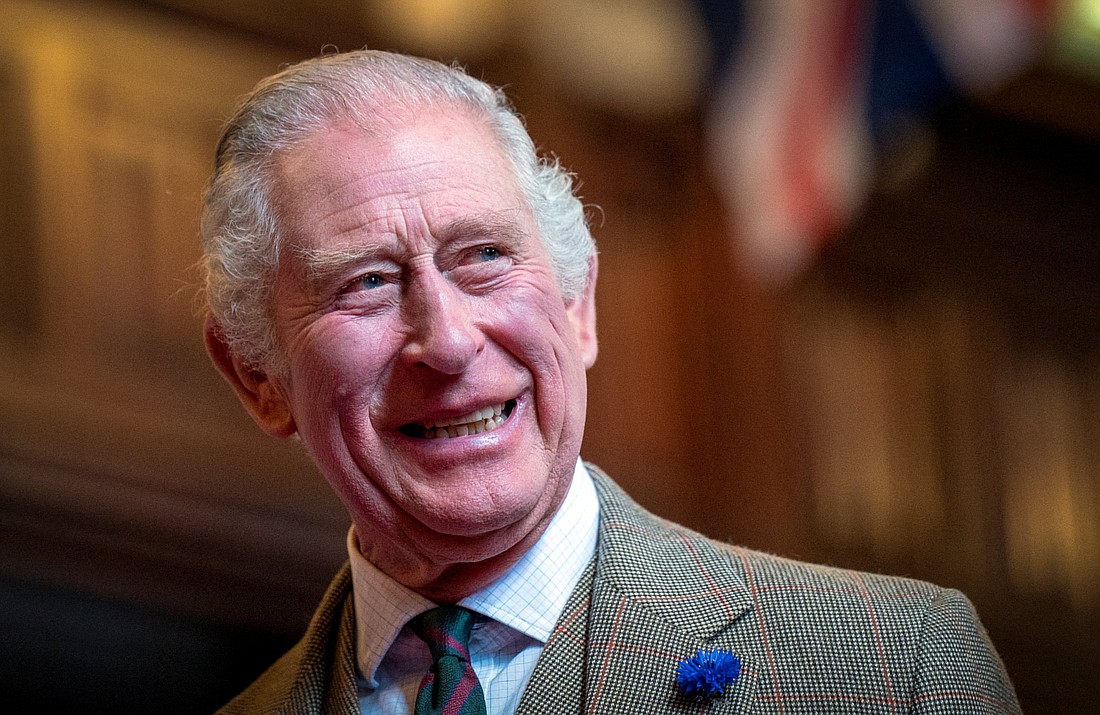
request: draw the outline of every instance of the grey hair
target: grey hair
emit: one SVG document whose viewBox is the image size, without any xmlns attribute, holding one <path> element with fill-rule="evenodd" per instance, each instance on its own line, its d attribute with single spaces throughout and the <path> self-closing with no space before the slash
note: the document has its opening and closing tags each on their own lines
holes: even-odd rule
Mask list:
<svg viewBox="0 0 1100 715">
<path fill-rule="evenodd" d="M 589 264 L 596 251 L 581 201 L 575 194 L 572 176 L 554 158 L 540 157 L 521 120 L 501 90 L 472 77 L 460 68 L 400 54 L 366 50 L 323 56 L 299 63 L 261 81 L 241 102 L 225 125 L 216 151 L 215 168 L 204 195 L 201 222 L 207 304 L 231 350 L 249 366 L 278 373 L 284 363 L 273 328 L 273 291 L 280 260 L 281 238 L 278 217 L 272 200 L 274 169 L 278 157 L 336 120 L 350 119 L 366 130 L 385 121 L 383 106 L 395 102 L 408 108 L 445 104 L 473 109 L 484 116 L 514 169 L 519 185 L 530 207 L 565 300 L 577 297 L 586 287 Z"/>
</svg>

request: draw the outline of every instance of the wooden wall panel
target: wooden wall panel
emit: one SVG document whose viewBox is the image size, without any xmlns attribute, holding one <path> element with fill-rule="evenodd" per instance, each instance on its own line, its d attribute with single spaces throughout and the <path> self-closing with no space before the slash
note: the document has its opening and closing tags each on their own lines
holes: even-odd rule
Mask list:
<svg viewBox="0 0 1100 715">
<path fill-rule="evenodd" d="M 1013 676 L 1026 712 L 1072 712 L 1091 707 L 1100 696 L 1094 675 L 1100 664 L 1100 439 L 1096 385 L 1100 367 L 1100 254 L 1095 239 L 1100 231 L 1100 165 L 1097 138 L 1064 133 L 983 105 L 956 105 L 941 118 L 925 165 L 902 185 L 882 187 L 861 219 L 790 295 L 784 332 L 789 342 L 785 362 L 808 445 L 807 482 L 812 488 L 811 522 L 824 560 L 906 574 L 961 588 L 975 601 Z"/>
<path fill-rule="evenodd" d="M 200 192 L 207 177 L 219 125 L 238 95 L 289 58 L 287 50 L 278 51 L 195 24 L 173 22 L 146 11 L 61 3 L 13 1 L 0 6 L 0 39 L 8 96 L 18 96 L 26 175 L 17 178 L 33 212 L 4 243 L 16 263 L 30 267 L 16 304 L 36 317 L 0 349 L 0 560 L 8 573 L 258 627 L 296 630 L 341 559 L 346 518 L 333 495 L 295 445 L 272 443 L 251 424 L 207 362 L 201 343 L 193 266 L 199 256 L 197 222 Z"/>
</svg>

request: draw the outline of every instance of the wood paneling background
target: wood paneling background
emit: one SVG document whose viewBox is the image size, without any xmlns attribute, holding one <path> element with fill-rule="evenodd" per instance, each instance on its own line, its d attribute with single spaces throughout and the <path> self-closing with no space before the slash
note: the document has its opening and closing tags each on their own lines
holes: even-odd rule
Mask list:
<svg viewBox="0 0 1100 715">
<path fill-rule="evenodd" d="M 513 42 L 469 61 L 475 72 L 507 86 L 539 144 L 552 149 L 580 176 L 602 254 L 598 296 L 601 354 L 591 376 L 585 452 L 652 510 L 717 537 L 797 557 L 915 576 L 962 588 L 973 598 L 1002 651 L 1028 713 L 1075 711 L 1096 701 L 1100 653 L 1100 206 L 1096 86 L 1038 70 L 986 105 L 956 105 L 892 163 L 865 214 L 805 279 L 781 293 L 757 292 L 730 260 L 730 225 L 707 178 L 698 116 L 631 118 L 580 100 Z M 204 712 L 235 690 L 297 634 L 342 557 L 346 517 L 322 480 L 294 445 L 271 442 L 253 426 L 204 358 L 195 294 L 198 202 L 222 116 L 255 80 L 330 43 L 393 47 L 366 24 L 356 2 L 230 3 L 178 0 L 145 3 L 8 0 L 0 6 L 0 391 L 0 632 L 0 698 L 31 697 L 92 712 Z"/>
<path fill-rule="evenodd" d="M 4 117 L 24 143 L 14 149 L 21 160 L 5 167 L 5 185 L 18 187 L 19 204 L 5 207 L 19 233 L 4 240 L 16 259 L 0 269 L 19 285 L 0 351 L 0 442 L 7 467 L 2 484 L 5 514 L 30 535 L 41 529 L 72 547 L 30 557 L 26 544 L 3 550 L 12 570 L 68 580 L 73 568 L 89 571 L 74 580 L 172 605 L 195 604 L 194 581 L 137 583 L 100 570 L 80 549 L 117 550 L 121 569 L 127 555 L 204 575 L 201 580 L 240 579 L 240 593 L 252 592 L 251 581 L 283 580 L 280 588 L 293 590 L 304 582 L 294 564 L 339 561 L 340 546 L 328 543 L 345 528 L 334 498 L 327 496 L 303 458 L 288 445 L 269 445 L 237 411 L 206 363 L 198 333 L 195 277 L 190 269 L 198 258 L 196 210 L 218 124 L 235 97 L 280 61 L 271 50 L 192 25 L 167 22 L 151 13 L 122 10 L 110 13 L 80 5 L 17 2 L 0 8 L 4 74 L 21 80 L 3 90 L 21 111 Z M 215 594 L 196 607 L 205 615 L 210 607 L 261 626 L 278 623 L 252 606 Z M 280 555 L 275 564 L 257 563 L 259 554 Z M 323 575 L 312 572 L 304 583 L 323 584 Z M 44 566 L 58 561 L 57 573 Z"/>
</svg>

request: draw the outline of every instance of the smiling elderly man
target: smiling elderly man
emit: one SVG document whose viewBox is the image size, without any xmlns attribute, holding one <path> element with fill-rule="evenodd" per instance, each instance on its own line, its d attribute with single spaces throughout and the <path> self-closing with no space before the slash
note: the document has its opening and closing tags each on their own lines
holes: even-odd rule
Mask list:
<svg viewBox="0 0 1100 715">
<path fill-rule="evenodd" d="M 302 641 L 223 710 L 227 713 L 504 713 L 1019 712 L 1012 687 L 970 604 L 960 593 L 919 582 L 801 564 L 714 542 L 643 512 L 601 472 L 578 459 L 586 414 L 586 370 L 595 360 L 595 247 L 568 173 L 540 157 L 501 93 L 457 69 L 402 55 L 366 51 L 331 55 L 291 67 L 257 86 L 226 125 L 205 200 L 202 228 L 206 254 L 209 352 L 255 421 L 272 437 L 297 436 L 350 513 L 349 563 L 335 579 Z"/>
</svg>

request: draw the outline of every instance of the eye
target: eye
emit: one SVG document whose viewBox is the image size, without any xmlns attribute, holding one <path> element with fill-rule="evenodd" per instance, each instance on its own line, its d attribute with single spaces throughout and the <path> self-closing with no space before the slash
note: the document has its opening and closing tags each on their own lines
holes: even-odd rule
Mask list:
<svg viewBox="0 0 1100 715">
<path fill-rule="evenodd" d="M 498 247 L 491 245 L 484 245 L 475 249 L 475 256 L 482 261 L 494 261 L 502 256 Z"/>
<path fill-rule="evenodd" d="M 504 277 L 508 274 L 513 263 L 513 259 L 508 247 L 498 243 L 472 244 L 460 247 L 457 253 L 450 257 L 445 257 L 443 262 L 446 272 L 452 280 L 470 289 L 478 287 L 485 288 Z"/>
<path fill-rule="evenodd" d="M 352 290 L 370 290 L 382 287 L 386 282 L 385 277 L 379 273 L 367 273 L 355 279 L 349 287 Z"/>
</svg>

